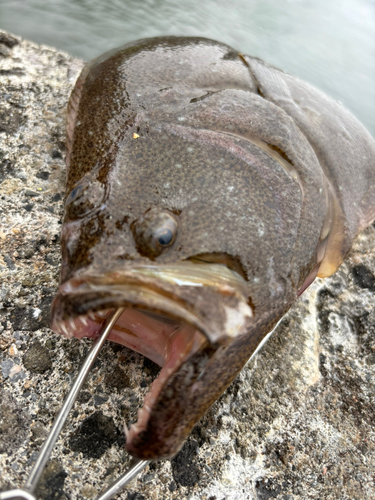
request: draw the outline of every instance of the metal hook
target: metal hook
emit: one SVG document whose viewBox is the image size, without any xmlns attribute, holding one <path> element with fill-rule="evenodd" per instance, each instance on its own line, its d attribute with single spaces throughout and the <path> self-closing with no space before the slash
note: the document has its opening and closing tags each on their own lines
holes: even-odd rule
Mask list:
<svg viewBox="0 0 375 500">
<path fill-rule="evenodd" d="M 111 330 L 121 315 L 125 310 L 125 308 L 119 308 L 105 320 L 101 335 L 96 339 L 87 356 L 70 391 L 69 392 L 46 440 L 32 469 L 23 489 L 15 489 L 3 492 L 0 492 L 0 500 L 36 500 L 35 491 L 45 466 L 51 454 L 52 450 L 82 387 L 97 357 Z M 109 500 L 139 473 L 150 461 L 134 460 L 128 471 L 110 486 L 97 500 Z"/>
</svg>

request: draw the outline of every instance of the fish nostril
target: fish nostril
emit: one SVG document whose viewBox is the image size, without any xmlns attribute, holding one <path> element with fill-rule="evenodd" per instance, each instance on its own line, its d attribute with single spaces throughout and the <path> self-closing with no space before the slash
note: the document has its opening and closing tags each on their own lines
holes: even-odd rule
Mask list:
<svg viewBox="0 0 375 500">
<path fill-rule="evenodd" d="M 156 257 L 173 245 L 176 239 L 178 230 L 178 218 L 174 214 L 167 210 L 151 209 L 138 219 L 132 223 L 131 228 L 139 253 L 152 259 Z"/>
<path fill-rule="evenodd" d="M 97 181 L 86 180 L 75 185 L 68 195 L 65 202 L 66 216 L 71 220 L 79 219 L 87 215 L 101 206 L 105 197 L 105 188 L 103 184 Z"/>
</svg>

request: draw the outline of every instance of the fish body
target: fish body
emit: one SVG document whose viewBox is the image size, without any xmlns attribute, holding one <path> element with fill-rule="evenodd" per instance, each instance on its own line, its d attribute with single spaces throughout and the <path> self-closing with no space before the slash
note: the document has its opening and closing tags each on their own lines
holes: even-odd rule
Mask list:
<svg viewBox="0 0 375 500">
<path fill-rule="evenodd" d="M 62 262 L 60 286 L 53 305 L 53 330 L 68 336 L 95 336 L 110 310 L 120 306 L 128 307 L 109 337 L 143 354 L 163 367 L 127 437 L 127 448 L 133 455 L 146 459 L 174 456 L 197 421 L 230 384 L 259 345 L 316 276 L 327 277 L 339 267 L 358 233 L 375 219 L 375 142 L 361 124 L 340 104 L 304 82 L 224 44 L 202 38 L 164 37 L 137 41 L 111 51 L 87 64 L 77 81 L 68 105 L 66 210 L 62 235 Z"/>
</svg>

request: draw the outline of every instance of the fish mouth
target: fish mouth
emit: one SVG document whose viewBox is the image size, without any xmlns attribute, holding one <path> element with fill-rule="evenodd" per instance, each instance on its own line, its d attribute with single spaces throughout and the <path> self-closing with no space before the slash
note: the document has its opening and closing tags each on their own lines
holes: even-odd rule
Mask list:
<svg viewBox="0 0 375 500">
<path fill-rule="evenodd" d="M 200 264 L 184 261 L 169 265 L 141 265 L 104 273 L 85 272 L 60 285 L 52 307 L 52 330 L 69 338 L 97 337 L 105 320 L 115 308 L 126 307 L 110 333 L 108 339 L 125 346 L 147 357 L 163 368 L 152 384 L 150 392 L 146 395 L 143 406 L 138 413 L 138 421 L 127 430 L 126 446 L 131 455 L 144 459 L 172 457 L 179 449 L 193 426 L 203 413 L 204 402 L 198 412 L 182 410 L 180 399 L 184 396 L 186 404 L 194 394 L 194 384 L 209 367 L 218 352 L 227 346 L 236 338 L 246 332 L 253 318 L 253 311 L 249 303 L 247 283 L 242 276 L 220 264 Z"/>
</svg>

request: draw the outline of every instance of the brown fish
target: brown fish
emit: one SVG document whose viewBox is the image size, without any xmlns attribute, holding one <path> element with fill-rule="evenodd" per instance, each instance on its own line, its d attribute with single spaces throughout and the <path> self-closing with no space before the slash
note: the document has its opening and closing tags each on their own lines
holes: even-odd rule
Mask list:
<svg viewBox="0 0 375 500">
<path fill-rule="evenodd" d="M 342 262 L 357 234 L 375 218 L 375 142 L 361 124 L 340 104 L 309 85 L 257 59 L 243 55 L 224 44 L 201 38 L 166 37 L 140 40 L 111 51 L 89 63 L 82 72 L 71 95 L 68 112 L 66 212 L 62 235 L 63 254 L 61 283 L 53 305 L 53 330 L 68 336 L 95 336 L 109 311 L 120 306 L 128 307 L 111 333 L 111 339 L 147 356 L 163 367 L 127 437 L 127 448 L 132 455 L 145 459 L 174 456 L 196 422 L 229 385 L 266 336 L 316 276 L 329 277 Z"/>
</svg>

